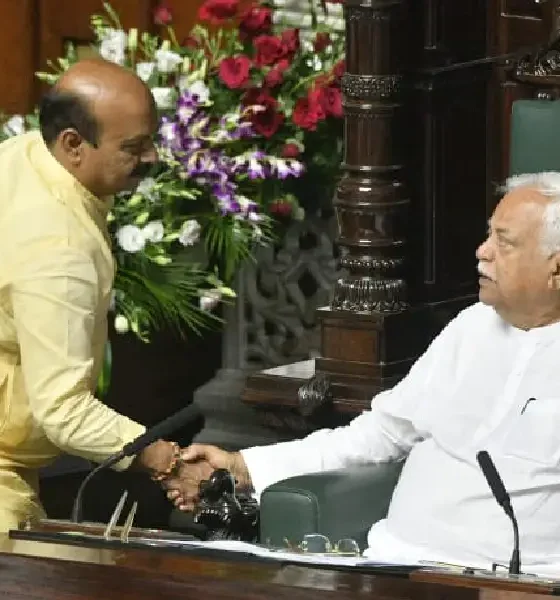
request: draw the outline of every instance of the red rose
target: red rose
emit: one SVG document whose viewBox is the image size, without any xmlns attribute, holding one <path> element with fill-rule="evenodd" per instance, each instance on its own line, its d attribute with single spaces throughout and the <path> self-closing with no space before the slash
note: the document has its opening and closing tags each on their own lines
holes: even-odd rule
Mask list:
<svg viewBox="0 0 560 600">
<path fill-rule="evenodd" d="M 320 52 L 327 48 L 331 43 L 330 36 L 328 32 L 318 32 L 314 41 L 314 49 L 316 52 Z"/>
<path fill-rule="evenodd" d="M 239 26 L 239 36 L 241 40 L 251 39 L 259 35 L 270 32 L 272 25 L 272 14 L 269 8 L 253 5 L 245 10 L 242 14 Z"/>
<path fill-rule="evenodd" d="M 277 101 L 265 91 L 260 90 L 256 89 L 249 90 L 243 99 L 244 104 L 256 107 L 252 112 L 250 117 L 254 130 L 259 134 L 267 138 L 272 137 L 284 121 L 284 115 L 277 111 Z"/>
<path fill-rule="evenodd" d="M 167 5 L 163 0 L 155 9 L 153 14 L 154 24 L 162 26 L 167 26 L 171 24 L 173 19 L 171 11 Z"/>
<path fill-rule="evenodd" d="M 339 118 L 343 116 L 342 96 L 339 88 L 334 86 L 329 86 L 319 89 L 319 100 L 327 116 L 330 115 Z"/>
<path fill-rule="evenodd" d="M 340 80 L 344 74 L 346 69 L 346 65 L 344 60 L 340 61 L 334 65 L 333 70 L 333 74 L 337 80 Z"/>
<path fill-rule="evenodd" d="M 271 213 L 280 216 L 287 216 L 291 214 L 292 210 L 292 206 L 289 202 L 279 201 L 274 201 L 269 205 L 269 209 Z"/>
<path fill-rule="evenodd" d="M 255 62 L 258 66 L 271 65 L 277 62 L 284 54 L 284 47 L 280 39 L 276 37 L 267 35 L 261 35 L 256 37 L 253 42 L 256 52 Z"/>
<path fill-rule="evenodd" d="M 257 112 L 253 115 L 252 121 L 254 130 L 259 134 L 267 138 L 272 137 L 277 131 L 284 121 L 284 115 L 271 106 L 267 106 L 264 110 Z"/>
<path fill-rule="evenodd" d="M 287 29 L 282 32 L 281 37 L 281 41 L 284 47 L 285 54 L 291 55 L 295 54 L 300 48 L 300 44 L 299 29 Z"/>
<path fill-rule="evenodd" d="M 282 59 L 269 71 L 265 77 L 264 82 L 265 86 L 269 88 L 273 88 L 281 84 L 284 78 L 283 74 L 286 69 L 290 66 L 288 61 L 286 59 Z"/>
<path fill-rule="evenodd" d="M 325 111 L 321 101 L 320 92 L 317 90 L 311 90 L 307 97 L 301 98 L 297 101 L 292 115 L 292 119 L 295 125 L 301 128 L 314 131 L 316 129 L 318 122 L 326 117 Z"/>
<path fill-rule="evenodd" d="M 297 144 L 293 143 L 286 143 L 283 147 L 280 155 L 284 158 L 296 158 L 300 155 L 300 150 Z"/>
<path fill-rule="evenodd" d="M 250 59 L 247 56 L 241 55 L 239 56 L 226 58 L 221 61 L 219 67 L 219 77 L 228 88 L 233 89 L 238 89 L 244 87 L 249 80 L 249 73 L 251 65 Z"/>
<path fill-rule="evenodd" d="M 223 25 L 227 20 L 236 16 L 238 11 L 239 0 L 205 0 L 204 4 L 199 8 L 198 15 L 198 19 L 201 21 L 208 22 L 213 25 Z"/>
</svg>

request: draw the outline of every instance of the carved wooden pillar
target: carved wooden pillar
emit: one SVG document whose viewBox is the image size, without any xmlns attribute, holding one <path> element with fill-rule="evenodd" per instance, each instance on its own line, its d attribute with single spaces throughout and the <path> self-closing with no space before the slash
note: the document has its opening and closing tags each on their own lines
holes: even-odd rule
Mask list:
<svg viewBox="0 0 560 600">
<path fill-rule="evenodd" d="M 395 50 L 403 0 L 348 0 L 345 6 L 347 58 L 347 72 L 342 79 L 342 88 L 345 99 L 345 139 L 344 174 L 337 188 L 335 206 L 339 227 L 339 244 L 341 248 L 341 266 L 348 271 L 336 284 L 332 308 L 347 311 L 371 311 L 392 312 L 402 310 L 406 305 L 406 285 L 402 275 L 406 249 L 406 224 L 409 199 L 403 181 L 401 161 L 394 143 L 398 121 L 400 74 L 400 65 Z"/>
<path fill-rule="evenodd" d="M 401 144 L 401 62 L 397 46 L 403 27 L 404 0 L 345 0 L 347 71 L 342 80 L 345 114 L 345 152 L 342 177 L 338 185 L 334 202 L 339 228 L 340 262 L 346 273 L 337 282 L 331 307 L 320 311 L 322 340 L 321 357 L 315 360 L 316 375 L 299 390 L 299 400 L 305 413 L 310 413 L 328 400 L 328 396 L 345 397 L 352 403 L 368 401 L 374 391 L 392 383 L 410 367 L 406 346 L 397 347 L 399 324 L 407 307 L 407 287 L 405 277 L 409 198 L 404 179 L 399 148 Z"/>
</svg>

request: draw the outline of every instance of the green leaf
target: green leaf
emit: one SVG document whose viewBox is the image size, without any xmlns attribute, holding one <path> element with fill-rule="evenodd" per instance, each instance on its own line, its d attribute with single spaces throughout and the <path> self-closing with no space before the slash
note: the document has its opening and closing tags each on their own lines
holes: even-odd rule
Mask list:
<svg viewBox="0 0 560 600">
<path fill-rule="evenodd" d="M 160 266 L 145 256 L 139 254 L 121 257 L 121 263 L 117 271 L 115 283 L 117 311 L 128 319 L 134 332 L 148 340 L 149 332 L 167 326 L 183 335 L 188 331 L 199 333 L 205 328 L 218 326 L 222 321 L 216 315 L 201 310 L 198 303 L 199 290 L 207 286 L 206 278 L 207 274 L 182 261 L 178 258 L 168 265 Z"/>
<path fill-rule="evenodd" d="M 141 226 L 145 224 L 148 220 L 150 216 L 150 212 L 148 211 L 143 211 L 134 219 L 134 223 L 138 226 Z"/>
<path fill-rule="evenodd" d="M 118 15 L 109 2 L 103 2 L 104 9 L 111 20 L 116 29 L 123 29 Z"/>
<path fill-rule="evenodd" d="M 108 340 L 105 346 L 105 348 L 102 368 L 97 383 L 97 393 L 101 399 L 105 398 L 109 390 L 112 370 L 112 350 L 110 341 Z"/>
</svg>

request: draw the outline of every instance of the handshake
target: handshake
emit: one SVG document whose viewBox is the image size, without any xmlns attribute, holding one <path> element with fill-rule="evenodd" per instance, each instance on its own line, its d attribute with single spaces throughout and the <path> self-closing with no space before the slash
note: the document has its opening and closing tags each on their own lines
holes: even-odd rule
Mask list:
<svg viewBox="0 0 560 600">
<path fill-rule="evenodd" d="M 209 479 L 212 473 L 217 469 L 227 469 L 237 482 L 237 487 L 246 490 L 251 489 L 251 482 L 249 472 L 241 454 L 237 452 L 227 452 L 215 446 L 199 444 L 194 444 L 186 448 L 179 450 L 179 455 L 171 474 L 158 478 L 169 499 L 181 511 L 193 511 L 199 499 L 200 483 Z M 158 446 L 161 451 L 164 444 L 169 448 L 169 442 L 157 442 L 145 450 L 148 454 L 157 452 Z M 146 456 L 140 456 L 141 461 L 145 466 L 148 461 Z M 160 472 L 158 469 L 152 469 Z"/>
</svg>

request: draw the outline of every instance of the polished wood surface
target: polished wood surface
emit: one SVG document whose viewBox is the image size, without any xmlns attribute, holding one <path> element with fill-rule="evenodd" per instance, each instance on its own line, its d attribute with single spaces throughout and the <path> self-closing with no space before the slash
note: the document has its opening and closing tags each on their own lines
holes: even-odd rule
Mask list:
<svg viewBox="0 0 560 600">
<path fill-rule="evenodd" d="M 299 599 L 313 600 L 323 598 L 366 598 L 440 600 L 524 600 L 558 593 L 558 587 L 553 583 L 537 584 L 415 571 L 408 575 L 389 575 L 382 572 L 362 572 L 347 569 L 339 570 L 290 564 L 264 562 L 247 558 L 221 556 L 214 558 L 200 555 L 197 551 L 172 551 L 156 549 L 136 549 L 124 546 L 114 549 L 89 547 L 82 545 L 52 544 L 3 538 L 0 542 L 0 596 L 15 600 L 35 598 L 49 600 L 101 598 L 105 600 L 131 598 L 139 600 L 151 598 L 215 598 L 247 600 L 252 598 Z"/>
</svg>

